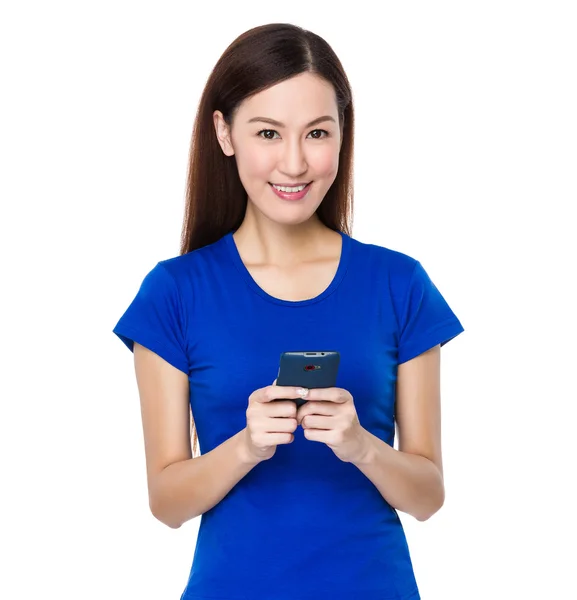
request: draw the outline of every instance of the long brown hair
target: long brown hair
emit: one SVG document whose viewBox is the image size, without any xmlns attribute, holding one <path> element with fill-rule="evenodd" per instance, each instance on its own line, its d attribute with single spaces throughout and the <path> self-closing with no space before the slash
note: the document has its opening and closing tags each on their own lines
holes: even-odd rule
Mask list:
<svg viewBox="0 0 577 600">
<path fill-rule="evenodd" d="M 318 219 L 330 229 L 351 235 L 353 212 L 353 159 L 354 115 L 351 87 L 340 61 L 331 47 L 323 38 L 296 25 L 284 23 L 273 23 L 255 27 L 238 36 L 224 52 L 210 74 L 200 100 L 193 128 L 189 154 L 185 209 L 181 237 L 181 255 L 215 242 L 228 233 L 237 229 L 244 219 L 247 203 L 247 195 L 239 176 L 234 156 L 226 156 L 219 145 L 214 127 L 213 112 L 219 109 L 230 127 L 237 109 L 243 100 L 267 88 L 301 73 L 308 72 L 323 78 L 332 85 L 335 91 L 342 137 L 337 175 L 317 210 Z M 191 411 L 191 436 L 194 431 L 193 457 L 198 441 Z"/>
</svg>

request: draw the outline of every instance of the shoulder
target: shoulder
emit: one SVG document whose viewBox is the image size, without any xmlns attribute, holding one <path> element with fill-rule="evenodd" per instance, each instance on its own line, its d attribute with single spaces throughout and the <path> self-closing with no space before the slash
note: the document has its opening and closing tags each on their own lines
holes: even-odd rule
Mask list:
<svg viewBox="0 0 577 600">
<path fill-rule="evenodd" d="M 406 253 L 396 249 L 382 245 L 360 241 L 351 237 L 351 243 L 357 266 L 362 264 L 367 265 L 374 274 L 388 279 L 389 283 L 404 286 L 408 285 L 413 274 L 416 268 L 420 263 L 418 259 Z"/>
<path fill-rule="evenodd" d="M 201 276 L 209 270 L 213 270 L 216 264 L 222 264 L 222 257 L 225 243 L 224 236 L 215 242 L 182 255 L 174 256 L 159 260 L 155 268 L 162 270 L 171 277 L 178 286 L 182 285 L 192 277 Z"/>
</svg>

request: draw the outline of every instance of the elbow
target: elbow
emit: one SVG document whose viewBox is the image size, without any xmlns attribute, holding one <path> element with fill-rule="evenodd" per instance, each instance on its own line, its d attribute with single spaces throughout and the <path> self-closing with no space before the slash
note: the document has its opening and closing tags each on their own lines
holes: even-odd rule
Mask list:
<svg viewBox="0 0 577 600">
<path fill-rule="evenodd" d="M 421 513 L 414 515 L 416 520 L 420 522 L 424 522 L 430 519 L 438 510 L 439 509 L 435 510 L 436 511 L 425 513 Z"/>
<path fill-rule="evenodd" d="M 156 508 L 153 509 L 151 505 L 150 510 L 151 514 L 159 521 L 168 527 L 172 529 L 179 529 L 182 525 L 182 523 L 170 519 L 160 511 Z"/>
<path fill-rule="evenodd" d="M 445 492 L 444 485 L 441 483 L 437 493 L 432 496 L 427 506 L 420 507 L 424 510 L 414 515 L 417 521 L 424 522 L 429 519 L 441 509 L 444 504 L 445 500 Z"/>
<path fill-rule="evenodd" d="M 168 515 L 166 511 L 162 509 L 159 502 L 151 496 L 149 498 L 149 509 L 152 515 L 159 521 L 168 527 L 172 529 L 179 529 L 183 523 L 175 520 Z"/>
<path fill-rule="evenodd" d="M 429 511 L 420 513 L 414 515 L 416 519 L 420 522 L 424 522 L 428 520 L 435 514 L 439 511 L 442 506 L 442 504 L 439 506 L 437 506 L 433 509 L 429 509 Z"/>
</svg>

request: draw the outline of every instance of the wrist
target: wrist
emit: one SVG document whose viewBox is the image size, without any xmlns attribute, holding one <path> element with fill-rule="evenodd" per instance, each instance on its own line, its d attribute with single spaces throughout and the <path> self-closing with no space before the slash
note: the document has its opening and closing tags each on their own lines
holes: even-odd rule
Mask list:
<svg viewBox="0 0 577 600">
<path fill-rule="evenodd" d="M 360 449 L 356 460 L 352 461 L 355 465 L 365 465 L 371 463 L 373 459 L 373 455 L 374 447 L 372 441 L 372 434 L 367 430 L 363 428 L 361 431 L 361 438 Z"/>
<path fill-rule="evenodd" d="M 237 456 L 239 460 L 243 465 L 252 466 L 256 466 L 260 462 L 250 451 L 247 438 L 247 431 L 246 427 L 237 434 L 236 444 Z"/>
</svg>

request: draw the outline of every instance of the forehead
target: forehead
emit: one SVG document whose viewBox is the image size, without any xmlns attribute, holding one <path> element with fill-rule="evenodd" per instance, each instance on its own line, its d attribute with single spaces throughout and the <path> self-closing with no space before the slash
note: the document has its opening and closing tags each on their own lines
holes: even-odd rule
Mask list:
<svg viewBox="0 0 577 600">
<path fill-rule="evenodd" d="M 298 125 L 306 123 L 319 116 L 327 114 L 333 116 L 338 123 L 338 110 L 334 88 L 329 82 L 317 76 L 307 73 L 303 73 L 272 86 L 244 100 L 239 107 L 237 115 L 241 124 L 245 125 L 248 119 L 259 116 L 275 119 L 289 125 Z"/>
</svg>

